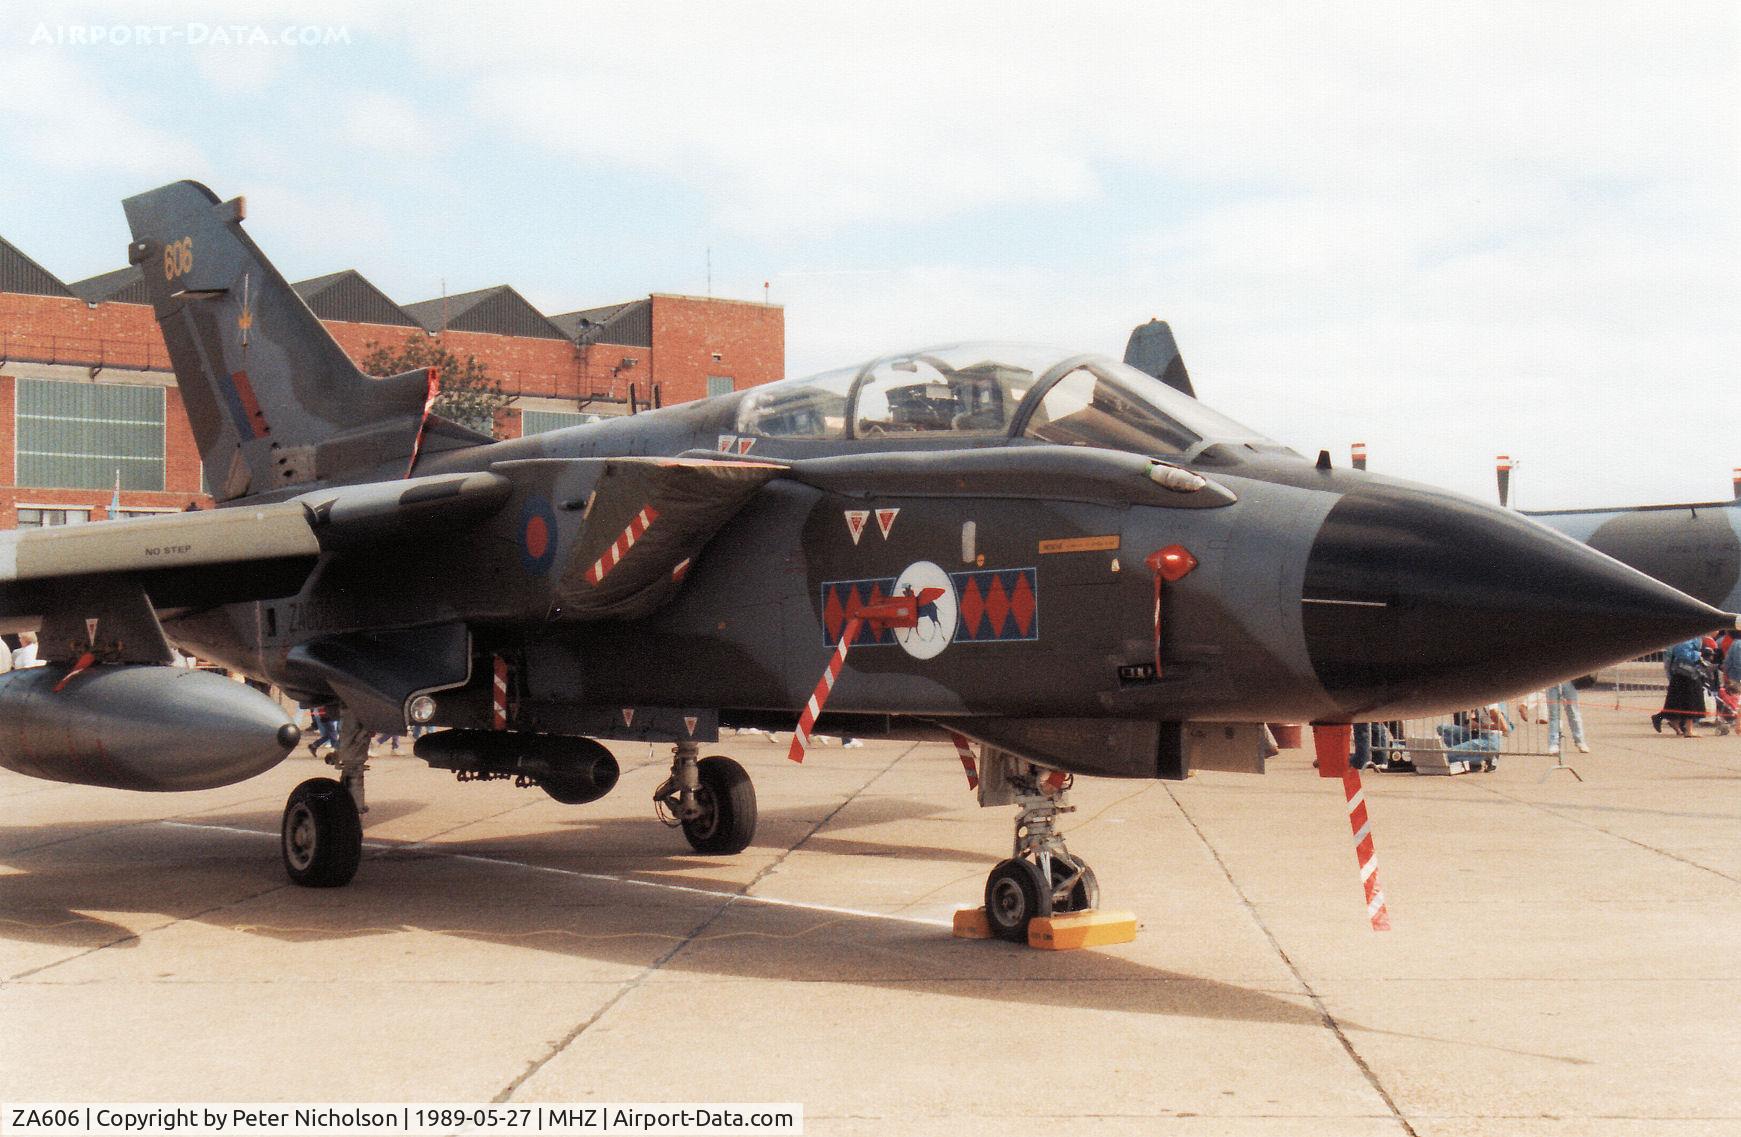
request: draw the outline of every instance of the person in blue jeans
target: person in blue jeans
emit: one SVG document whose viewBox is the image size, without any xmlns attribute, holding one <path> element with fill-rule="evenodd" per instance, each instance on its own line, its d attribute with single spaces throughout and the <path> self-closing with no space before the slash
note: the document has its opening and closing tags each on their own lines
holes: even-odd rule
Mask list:
<svg viewBox="0 0 1741 1137">
<path fill-rule="evenodd" d="M 1566 681 L 1546 689 L 1548 713 L 1548 752 L 1551 757 L 1561 755 L 1561 711 L 1563 706 L 1575 747 L 1581 753 L 1589 753 L 1590 749 L 1586 742 L 1583 722 L 1579 705 L 1579 692 L 1573 682 Z"/>
<path fill-rule="evenodd" d="M 317 737 L 310 745 L 310 756 L 318 756 L 319 747 L 323 744 L 327 745 L 330 751 L 336 751 L 340 743 L 340 723 L 337 708 L 329 706 L 317 706 L 311 709 L 311 717 L 317 732 Z"/>
<path fill-rule="evenodd" d="M 1396 760 L 1400 749 L 1400 739 L 1395 737 L 1385 722 L 1355 723 L 1352 730 L 1353 752 L 1349 765 L 1357 771 L 1371 766 L 1378 769 L 1389 769 Z"/>
<path fill-rule="evenodd" d="M 1503 739 L 1513 728 L 1509 719 L 1496 703 L 1480 709 L 1459 713 L 1453 723 L 1438 726 L 1438 731 L 1449 761 L 1466 761 L 1471 771 L 1482 769 L 1491 772 L 1496 769 L 1497 760 L 1494 756 L 1500 751 Z"/>
</svg>

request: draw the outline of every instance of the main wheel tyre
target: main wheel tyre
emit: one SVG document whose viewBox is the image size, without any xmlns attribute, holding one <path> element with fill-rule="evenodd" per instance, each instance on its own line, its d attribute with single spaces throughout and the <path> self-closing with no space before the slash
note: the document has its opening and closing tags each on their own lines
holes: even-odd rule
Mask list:
<svg viewBox="0 0 1741 1137">
<path fill-rule="evenodd" d="M 1083 862 L 1081 878 L 1073 885 L 1066 899 L 1054 901 L 1054 912 L 1080 912 L 1097 908 L 1099 903 L 1099 890 L 1097 880 L 1092 869 Z M 1073 875 L 1075 870 L 1055 856 L 1051 861 L 1051 871 L 1054 894 L 1063 883 Z"/>
<path fill-rule="evenodd" d="M 1023 859 L 1008 859 L 996 866 L 989 875 L 985 890 L 985 913 L 991 931 L 998 937 L 1011 942 L 1027 943 L 1028 925 L 1033 918 L 1049 917 L 1053 912 L 1051 892 L 1037 865 Z"/>
<path fill-rule="evenodd" d="M 752 842 L 757 822 L 757 806 L 755 790 L 748 774 L 735 760 L 721 756 L 708 756 L 697 763 L 699 787 L 695 796 L 700 815 L 681 821 L 684 835 L 696 852 L 712 855 L 728 855 L 740 852 Z"/>
<path fill-rule="evenodd" d="M 337 780 L 316 777 L 299 784 L 288 797 L 281 823 L 281 851 L 286 872 L 292 882 L 303 887 L 338 887 L 350 882 L 360 865 L 362 846 L 362 825 L 351 793 Z"/>
</svg>

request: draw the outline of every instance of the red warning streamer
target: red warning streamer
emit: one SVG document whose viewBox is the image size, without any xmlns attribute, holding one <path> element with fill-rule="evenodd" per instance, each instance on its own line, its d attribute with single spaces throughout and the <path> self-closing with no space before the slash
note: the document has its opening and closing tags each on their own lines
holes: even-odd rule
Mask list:
<svg viewBox="0 0 1741 1137">
<path fill-rule="evenodd" d="M 801 763 L 807 754 L 812 730 L 844 664 L 846 657 L 863 621 L 856 615 L 845 624 L 837 647 L 800 716 L 787 757 L 792 761 Z"/>
<path fill-rule="evenodd" d="M 1349 819 L 1370 921 L 1374 931 L 1390 930 L 1387 908 L 1377 876 L 1375 852 L 1360 772 L 1348 764 L 1352 729 L 1349 723 L 1314 724 L 1314 742 L 1319 776 L 1323 778 L 1341 778 L 1344 787 Z"/>
<path fill-rule="evenodd" d="M 952 739 L 965 772 L 969 789 L 976 791 L 979 785 L 979 780 L 976 761 L 972 751 L 970 741 L 964 736 L 955 732 L 950 732 Z"/>
<path fill-rule="evenodd" d="M 1163 582 L 1177 582 L 1194 569 L 1198 563 L 1192 554 L 1181 545 L 1172 545 L 1150 554 L 1145 563 L 1150 567 L 1154 575 L 1154 596 L 1153 617 L 1155 678 L 1162 678 L 1162 606 Z"/>
<path fill-rule="evenodd" d="M 1376 859 L 1360 772 L 1349 766 L 1342 775 L 1350 823 L 1354 838 L 1358 863 L 1371 926 L 1374 931 L 1391 930 L 1384 896 L 1377 875 Z"/>
<path fill-rule="evenodd" d="M 55 684 L 52 689 L 52 693 L 59 693 L 68 685 L 73 678 L 87 670 L 96 663 L 96 655 L 90 651 L 85 651 L 77 660 L 72 669 Z"/>
<path fill-rule="evenodd" d="M 434 403 L 440 395 L 439 370 L 429 367 L 426 371 L 427 392 L 417 431 L 405 474 L 406 479 L 410 477 L 418 459 L 424 439 L 428 422 Z"/>
<path fill-rule="evenodd" d="M 501 655 L 494 658 L 494 672 L 492 694 L 492 728 L 499 731 L 507 729 L 508 693 L 508 662 Z"/>
<path fill-rule="evenodd" d="M 587 581 L 595 586 L 599 585 L 607 574 L 615 567 L 658 517 L 659 513 L 649 505 L 639 511 L 624 530 L 585 574 Z"/>
<path fill-rule="evenodd" d="M 861 605 L 850 612 L 835 651 L 800 716 L 787 757 L 794 762 L 802 762 L 807 753 L 813 728 L 835 684 L 851 646 L 863 624 L 869 623 L 877 635 L 886 627 L 913 628 L 917 626 L 919 607 L 935 602 L 943 593 L 942 588 L 927 588 L 914 595 L 897 596 L 876 603 Z"/>
</svg>

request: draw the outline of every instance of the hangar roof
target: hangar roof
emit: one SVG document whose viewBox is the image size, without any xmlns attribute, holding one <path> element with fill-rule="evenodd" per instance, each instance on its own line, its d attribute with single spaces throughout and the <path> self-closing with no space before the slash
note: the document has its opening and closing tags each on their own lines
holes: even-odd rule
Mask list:
<svg viewBox="0 0 1741 1137">
<path fill-rule="evenodd" d="M 403 305 L 404 310 L 426 329 L 433 332 L 446 329 L 538 338 L 569 339 L 565 331 L 543 315 L 509 285 L 499 285 L 495 287 Z"/>
<path fill-rule="evenodd" d="M 42 267 L 5 239 L 0 236 L 0 292 L 62 297 L 75 297 L 74 293 L 58 278 Z"/>
<path fill-rule="evenodd" d="M 407 309 L 397 304 L 376 286 L 353 268 L 294 283 L 292 287 L 319 319 L 418 328 L 420 323 Z"/>
<path fill-rule="evenodd" d="M 650 297 L 632 301 L 560 314 L 550 317 L 551 321 L 577 342 L 598 342 L 633 346 L 650 347 L 652 330 L 652 303 Z"/>
</svg>

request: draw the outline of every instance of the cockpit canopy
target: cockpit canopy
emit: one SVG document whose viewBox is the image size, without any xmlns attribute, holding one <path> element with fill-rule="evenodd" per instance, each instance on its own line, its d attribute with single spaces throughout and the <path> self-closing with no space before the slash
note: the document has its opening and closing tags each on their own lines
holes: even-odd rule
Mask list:
<svg viewBox="0 0 1741 1137">
<path fill-rule="evenodd" d="M 746 393 L 739 405 L 736 429 L 742 435 L 809 440 L 991 439 L 1012 437 L 1188 458 L 1210 442 L 1269 440 L 1134 368 L 1104 356 L 1026 345 L 965 343 L 881 358 L 867 364 L 761 386 Z"/>
</svg>

